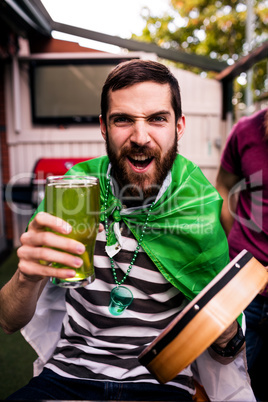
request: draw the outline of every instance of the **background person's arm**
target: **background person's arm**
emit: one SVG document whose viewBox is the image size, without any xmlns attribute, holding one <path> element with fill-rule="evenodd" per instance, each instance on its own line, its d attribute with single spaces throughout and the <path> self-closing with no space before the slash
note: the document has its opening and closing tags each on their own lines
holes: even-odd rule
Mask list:
<svg viewBox="0 0 268 402">
<path fill-rule="evenodd" d="M 224 230 L 227 236 L 228 236 L 233 225 L 234 219 L 230 211 L 235 213 L 236 209 L 238 194 L 230 196 L 230 192 L 233 187 L 238 183 L 240 179 L 238 176 L 228 172 L 220 166 L 217 176 L 216 181 L 216 188 L 219 193 L 223 199 L 223 204 L 221 214 L 221 222 Z"/>
</svg>

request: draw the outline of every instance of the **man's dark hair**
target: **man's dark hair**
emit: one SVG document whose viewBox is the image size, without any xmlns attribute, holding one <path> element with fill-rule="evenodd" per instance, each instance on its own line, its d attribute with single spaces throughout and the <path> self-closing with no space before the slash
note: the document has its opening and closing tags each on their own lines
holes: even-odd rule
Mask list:
<svg viewBox="0 0 268 402">
<path fill-rule="evenodd" d="M 152 81 L 161 84 L 169 84 L 171 93 L 171 99 L 172 105 L 175 115 L 176 122 L 182 116 L 180 90 L 178 81 L 166 66 L 158 62 L 147 60 L 134 59 L 134 60 L 123 62 L 117 65 L 108 76 L 103 87 L 101 97 L 101 114 L 104 122 L 107 126 L 107 113 L 109 102 L 109 91 L 114 91 L 132 86 L 132 85 L 148 81 Z"/>
</svg>

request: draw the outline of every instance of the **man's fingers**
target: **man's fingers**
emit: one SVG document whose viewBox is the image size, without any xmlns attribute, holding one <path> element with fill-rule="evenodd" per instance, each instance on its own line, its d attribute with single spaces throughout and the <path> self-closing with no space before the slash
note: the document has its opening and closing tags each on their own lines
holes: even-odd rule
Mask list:
<svg viewBox="0 0 268 402">
<path fill-rule="evenodd" d="M 54 248 L 63 250 L 71 253 L 78 254 L 83 254 L 85 251 L 85 246 L 81 243 L 73 239 L 72 239 L 57 235 L 51 232 L 33 232 L 29 231 L 24 233 L 21 237 L 21 241 L 22 245 L 26 245 L 34 247 L 42 246 Z"/>
<path fill-rule="evenodd" d="M 29 225 L 29 229 L 38 230 L 44 230 L 45 228 L 49 228 L 54 231 L 64 234 L 69 234 L 72 230 L 72 226 L 70 225 L 65 221 L 60 218 L 54 216 L 45 212 L 41 212 L 37 214 L 33 220 Z"/>
<path fill-rule="evenodd" d="M 22 244 L 17 252 L 19 259 L 19 268 L 22 275 L 32 281 L 38 281 L 48 276 L 54 276 L 62 279 L 68 277 L 72 277 L 76 274 L 75 270 L 83 265 L 83 261 L 80 257 L 85 251 L 85 246 L 80 242 L 63 235 L 70 233 L 72 229 L 70 225 L 61 219 L 43 212 L 37 214 L 33 220 L 29 225 L 27 232 L 23 233 L 20 239 Z M 50 265 L 51 261 L 62 265 L 67 268 L 55 268 Z"/>
<path fill-rule="evenodd" d="M 75 270 L 54 268 L 50 266 L 42 265 L 41 265 L 36 262 L 32 261 L 30 262 L 23 259 L 19 261 L 19 265 L 18 266 L 20 270 L 20 273 L 25 276 L 28 280 L 34 281 L 38 281 L 46 277 L 56 277 L 62 279 L 71 278 L 69 277 L 74 277 L 76 273 Z"/>
<path fill-rule="evenodd" d="M 83 264 L 83 260 L 75 255 L 70 254 L 56 250 L 45 247 L 34 247 L 24 246 L 23 248 L 19 248 L 17 252 L 19 258 L 24 260 L 28 262 L 31 261 L 39 262 L 42 261 L 41 264 L 44 265 L 42 262 L 44 261 L 48 263 L 52 262 L 56 262 L 72 268 L 79 268 Z"/>
</svg>

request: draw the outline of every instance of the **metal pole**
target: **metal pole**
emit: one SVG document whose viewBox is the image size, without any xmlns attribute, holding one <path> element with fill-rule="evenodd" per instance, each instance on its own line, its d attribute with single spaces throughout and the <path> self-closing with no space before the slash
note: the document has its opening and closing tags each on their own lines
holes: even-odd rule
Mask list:
<svg viewBox="0 0 268 402">
<path fill-rule="evenodd" d="M 251 52 L 253 46 L 252 46 L 254 27 L 254 17 L 253 4 L 253 0 L 247 0 L 247 9 L 246 30 L 246 36 L 247 54 Z M 251 69 L 247 71 L 247 83 L 245 96 L 246 106 L 246 113 L 250 115 L 253 111 L 253 95 L 252 90 L 253 74 L 253 70 Z"/>
</svg>

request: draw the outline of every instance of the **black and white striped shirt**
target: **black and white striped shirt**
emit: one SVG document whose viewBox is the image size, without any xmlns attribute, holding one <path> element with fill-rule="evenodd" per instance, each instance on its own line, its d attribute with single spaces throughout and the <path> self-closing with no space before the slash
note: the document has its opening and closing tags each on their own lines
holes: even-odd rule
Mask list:
<svg viewBox="0 0 268 402">
<path fill-rule="evenodd" d="M 105 251 L 106 239 L 105 231 L 98 234 L 95 250 L 94 259 L 96 278 L 94 282 L 85 288 L 75 289 L 69 289 L 66 293 L 66 303 L 67 313 L 63 322 L 61 336 L 53 356 L 45 366 L 64 377 L 102 381 L 135 382 L 146 382 L 157 383 L 157 381 L 148 370 L 139 363 L 138 356 L 144 349 L 163 330 L 185 305 L 185 300 L 183 295 L 165 279 L 147 255 L 141 248 L 134 264 L 124 283 L 132 292 L 134 297 L 133 302 L 121 316 L 112 316 L 108 309 L 111 291 L 115 286 L 110 261 Z M 116 270 L 118 281 L 122 279 L 128 268 L 137 244 L 137 242 L 125 227 L 122 234 L 123 243 L 121 251 L 113 258 L 117 266 Z M 193 394 L 194 390 L 191 368 L 187 367 L 173 380 L 168 384 L 182 388 Z"/>
</svg>

